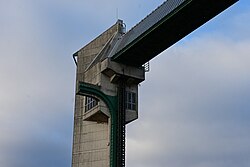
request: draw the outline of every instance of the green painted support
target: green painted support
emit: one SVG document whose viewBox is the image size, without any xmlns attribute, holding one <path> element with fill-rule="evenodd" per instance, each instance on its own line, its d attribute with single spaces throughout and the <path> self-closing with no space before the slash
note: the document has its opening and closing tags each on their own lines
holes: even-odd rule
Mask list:
<svg viewBox="0 0 250 167">
<path fill-rule="evenodd" d="M 117 141 L 117 130 L 116 132 L 117 126 L 117 121 L 118 103 L 118 98 L 117 96 L 113 96 L 107 95 L 100 90 L 100 87 L 87 83 L 83 82 L 79 82 L 78 85 L 78 90 L 76 94 L 79 95 L 94 97 L 96 97 L 103 101 L 107 106 L 110 112 L 111 116 L 111 132 L 110 136 L 111 140 L 110 141 L 111 145 L 110 152 L 110 167 L 116 167 L 117 161 L 117 151 L 116 147 Z"/>
</svg>

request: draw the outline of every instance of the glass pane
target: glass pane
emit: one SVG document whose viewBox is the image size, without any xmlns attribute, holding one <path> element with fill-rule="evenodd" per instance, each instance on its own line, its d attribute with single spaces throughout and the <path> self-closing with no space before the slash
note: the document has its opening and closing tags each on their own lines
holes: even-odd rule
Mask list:
<svg viewBox="0 0 250 167">
<path fill-rule="evenodd" d="M 135 105 L 136 101 L 136 94 L 134 93 L 132 93 L 132 103 L 134 103 Z"/>
</svg>

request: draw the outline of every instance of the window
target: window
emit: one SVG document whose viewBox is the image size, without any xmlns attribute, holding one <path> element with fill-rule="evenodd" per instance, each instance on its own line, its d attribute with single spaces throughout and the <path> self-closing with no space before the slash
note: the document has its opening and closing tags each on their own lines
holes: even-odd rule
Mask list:
<svg viewBox="0 0 250 167">
<path fill-rule="evenodd" d="M 95 105 L 96 107 L 98 103 L 97 99 L 90 97 L 86 97 L 85 102 L 85 111 L 87 111 L 95 107 Z"/>
<path fill-rule="evenodd" d="M 132 92 L 126 92 L 125 101 L 126 99 L 126 109 L 131 110 L 136 110 L 136 93 Z"/>
</svg>

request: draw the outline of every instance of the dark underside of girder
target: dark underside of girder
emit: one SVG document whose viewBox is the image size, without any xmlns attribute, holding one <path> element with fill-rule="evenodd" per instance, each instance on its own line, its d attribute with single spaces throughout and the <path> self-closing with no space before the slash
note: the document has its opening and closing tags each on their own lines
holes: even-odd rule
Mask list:
<svg viewBox="0 0 250 167">
<path fill-rule="evenodd" d="M 149 61 L 160 53 L 168 48 L 183 38 L 202 25 L 238 1 L 239 0 L 186 0 L 182 5 L 178 6 L 178 8 L 167 15 L 158 22 L 149 28 L 139 36 L 131 42 L 126 44 L 117 51 L 112 57 L 114 61 L 129 65 L 138 67 Z M 147 21 L 146 17 L 143 21 Z M 139 24 L 136 26 L 140 26 L 140 22 Z"/>
</svg>

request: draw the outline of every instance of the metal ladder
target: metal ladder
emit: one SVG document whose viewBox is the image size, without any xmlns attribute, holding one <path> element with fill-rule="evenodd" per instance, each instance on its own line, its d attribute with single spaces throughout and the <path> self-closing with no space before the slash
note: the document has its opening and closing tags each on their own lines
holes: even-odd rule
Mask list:
<svg viewBox="0 0 250 167">
<path fill-rule="evenodd" d="M 123 79 L 122 78 L 119 84 L 118 91 L 118 95 L 119 103 L 118 101 L 119 109 L 117 115 L 117 122 L 118 126 L 117 131 L 117 167 L 125 167 L 125 145 L 126 139 L 125 141 L 126 135 L 126 125 L 125 112 L 126 108 L 125 101 L 125 92 L 126 94 L 125 85 L 125 80 Z"/>
</svg>

